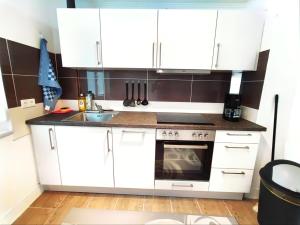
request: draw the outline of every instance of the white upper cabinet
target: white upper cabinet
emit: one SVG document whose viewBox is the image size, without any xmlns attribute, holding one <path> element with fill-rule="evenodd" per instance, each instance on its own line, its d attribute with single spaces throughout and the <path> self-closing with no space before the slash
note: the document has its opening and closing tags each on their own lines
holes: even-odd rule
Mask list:
<svg viewBox="0 0 300 225">
<path fill-rule="evenodd" d="M 101 9 L 101 28 L 102 42 L 103 66 L 106 68 L 151 68 L 155 67 L 156 55 L 157 25 L 157 10 L 133 9 Z"/>
<path fill-rule="evenodd" d="M 100 9 L 57 9 L 58 25 L 59 31 L 60 43 L 62 58 L 62 63 L 64 67 L 84 67 L 97 68 L 102 67 L 101 45 L 100 26 Z"/>
<path fill-rule="evenodd" d="M 113 132 L 114 138 L 113 137 L 114 155 L 114 167 L 115 187 L 120 188 L 129 188 L 150 189 L 154 189 L 154 175 L 155 171 L 154 167 L 155 163 L 155 129 L 146 129 L 124 128 L 113 128 Z"/>
<path fill-rule="evenodd" d="M 214 43 L 215 31 L 217 15 L 217 10 L 167 10 L 159 10 L 158 23 L 158 51 L 157 68 L 168 69 L 211 69 L 212 63 Z"/>
<path fill-rule="evenodd" d="M 40 184 L 45 185 L 61 185 L 60 171 L 59 164 L 57 148 L 56 142 L 55 127 L 53 126 L 36 125 L 32 125 L 31 130 L 35 155 L 36 162 L 39 178 Z"/>
<path fill-rule="evenodd" d="M 213 68 L 211 69 L 218 70 L 256 70 L 258 56 L 260 49 L 264 25 L 264 14 L 252 11 L 242 10 L 218 10 L 218 16 L 216 33 L 214 53 Z"/>
<path fill-rule="evenodd" d="M 112 134 L 111 128 L 91 127 L 60 126 L 56 126 L 56 133 L 61 173 L 62 185 L 69 186 L 103 187 L 114 187 L 113 172 Z"/>
</svg>

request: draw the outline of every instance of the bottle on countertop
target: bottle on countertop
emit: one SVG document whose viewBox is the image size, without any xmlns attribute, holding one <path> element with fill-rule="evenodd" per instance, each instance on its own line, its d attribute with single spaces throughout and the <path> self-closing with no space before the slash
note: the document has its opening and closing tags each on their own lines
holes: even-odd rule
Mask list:
<svg viewBox="0 0 300 225">
<path fill-rule="evenodd" d="M 81 112 L 86 110 L 86 99 L 84 94 L 82 93 L 80 93 L 78 101 L 79 112 L 80 110 Z"/>
<path fill-rule="evenodd" d="M 93 95 L 92 91 L 88 91 L 88 94 L 86 96 L 86 110 L 93 110 L 93 105 L 94 93 Z"/>
</svg>

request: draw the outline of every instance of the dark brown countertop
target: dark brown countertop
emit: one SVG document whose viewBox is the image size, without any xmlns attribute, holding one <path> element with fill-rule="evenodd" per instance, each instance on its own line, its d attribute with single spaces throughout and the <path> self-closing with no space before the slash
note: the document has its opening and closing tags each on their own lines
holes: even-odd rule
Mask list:
<svg viewBox="0 0 300 225">
<path fill-rule="evenodd" d="M 266 128 L 254 123 L 247 120 L 242 119 L 238 122 L 233 122 L 227 121 L 223 119 L 221 114 L 200 114 L 207 120 L 215 125 L 203 125 L 169 124 L 157 124 L 156 113 L 154 112 L 121 112 L 115 116 L 109 121 L 105 122 L 92 122 L 70 121 L 65 121 L 63 120 L 79 112 L 73 112 L 65 114 L 49 114 L 26 121 L 26 124 L 33 125 L 50 125 L 73 126 L 84 126 L 107 127 L 114 127 L 143 128 L 147 128 L 184 129 L 207 130 L 229 130 L 252 131 L 266 131 Z"/>
</svg>

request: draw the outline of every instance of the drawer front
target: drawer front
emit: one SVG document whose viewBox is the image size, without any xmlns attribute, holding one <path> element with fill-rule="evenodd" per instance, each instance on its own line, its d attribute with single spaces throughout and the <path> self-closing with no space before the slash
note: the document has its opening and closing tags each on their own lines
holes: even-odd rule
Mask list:
<svg viewBox="0 0 300 225">
<path fill-rule="evenodd" d="M 237 168 L 250 169 L 254 169 L 256 158 L 258 148 L 258 144 L 243 144 L 223 143 L 215 143 L 214 148 L 212 164 L 213 169 L 214 168 Z"/>
<path fill-rule="evenodd" d="M 206 182 L 188 181 L 181 181 L 163 180 L 156 180 L 155 183 L 155 189 L 158 190 L 167 190 L 194 191 L 208 191 L 209 183 L 210 182 Z"/>
<path fill-rule="evenodd" d="M 256 132 L 240 131 L 216 131 L 216 135 L 215 140 L 216 143 L 251 143 L 258 144 L 260 140 L 260 136 L 261 136 L 260 132 Z"/>
<path fill-rule="evenodd" d="M 209 191 L 220 192 L 245 193 L 249 193 L 250 191 L 253 173 L 253 170 L 235 169 L 219 169 L 213 168 L 211 172 L 210 182 L 209 187 Z"/>
</svg>

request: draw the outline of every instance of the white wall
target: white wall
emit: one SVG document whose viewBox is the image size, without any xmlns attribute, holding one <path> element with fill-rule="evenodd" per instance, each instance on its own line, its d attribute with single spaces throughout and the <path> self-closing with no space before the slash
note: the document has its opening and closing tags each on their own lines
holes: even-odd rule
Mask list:
<svg viewBox="0 0 300 225">
<path fill-rule="evenodd" d="M 48 47 L 49 51 L 54 52 L 60 52 L 59 47 L 56 13 L 56 8 L 66 6 L 66 1 L 62 0 L 53 0 L 49 1 L 43 0 L 0 0 L 0 37 L 6 38 L 21 43 L 34 47 L 39 47 L 40 32 L 48 41 Z"/>
<path fill-rule="evenodd" d="M 38 184 L 31 140 L 31 136 L 27 135 L 15 140 L 15 135 L 11 135 L 0 139 L 0 224 L 11 224 L 37 197 L 41 192 L 39 184 Z M 31 46 L 39 48 L 39 41 L 40 37 L 39 33 L 42 33 L 48 41 L 48 47 L 50 51 L 54 52 L 58 49 L 58 34 L 56 28 L 56 16 L 55 7 L 65 7 L 65 1 L 53 0 L 49 1 L 43 0 L 0 0 L 0 37 L 4 38 Z M 24 119 L 18 122 L 24 124 L 25 120 L 21 108 L 18 116 L 18 108 L 14 108 L 15 116 Z M 37 105 L 36 107 L 42 107 Z"/>
<path fill-rule="evenodd" d="M 274 103 L 274 98 L 275 94 L 279 94 L 279 105 L 277 131 L 276 148 L 275 159 L 288 158 L 296 161 L 300 161 L 299 149 L 295 142 L 297 138 L 290 135 L 295 133 L 296 122 L 298 121 L 297 116 L 300 99 L 296 92 L 299 91 L 299 44 L 299 0 L 290 0 L 286 1 L 274 0 L 269 0 L 268 7 L 268 15 L 265 28 L 262 46 L 262 50 L 270 49 L 269 59 L 267 69 L 259 110 L 255 112 L 256 122 L 268 128 L 262 136 L 261 144 L 257 159 L 255 174 L 251 192 L 254 196 L 257 194 L 259 186 L 259 177 L 258 172 L 260 168 L 270 161 L 271 153 L 273 125 Z"/>
<path fill-rule="evenodd" d="M 0 214 L 0 224 L 10 224 L 27 208 L 30 203 L 40 195 L 41 191 L 37 179 L 33 154 L 31 140 L 30 136 L 28 135 L 16 141 L 13 140 L 13 135 L 0 139 Z"/>
</svg>

